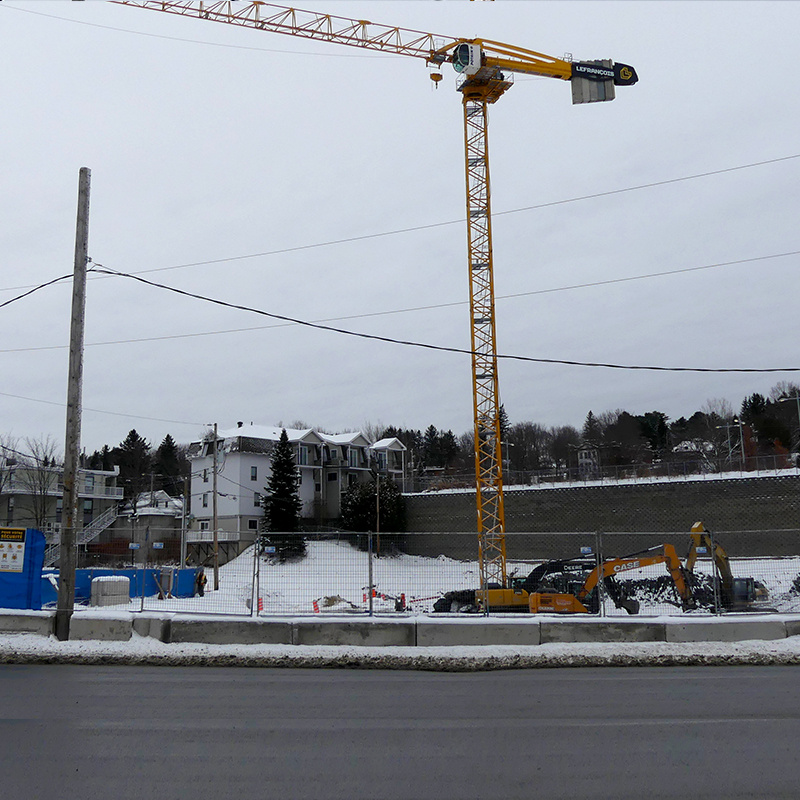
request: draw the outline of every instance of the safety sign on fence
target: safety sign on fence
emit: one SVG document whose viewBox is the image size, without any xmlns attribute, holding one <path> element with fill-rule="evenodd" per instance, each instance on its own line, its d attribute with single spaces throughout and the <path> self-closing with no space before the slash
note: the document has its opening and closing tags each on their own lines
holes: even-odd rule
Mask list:
<svg viewBox="0 0 800 800">
<path fill-rule="evenodd" d="M 0 571 L 5 572 L 22 572 L 25 556 L 25 548 L 26 530 L 23 528 L 0 528 Z"/>
</svg>

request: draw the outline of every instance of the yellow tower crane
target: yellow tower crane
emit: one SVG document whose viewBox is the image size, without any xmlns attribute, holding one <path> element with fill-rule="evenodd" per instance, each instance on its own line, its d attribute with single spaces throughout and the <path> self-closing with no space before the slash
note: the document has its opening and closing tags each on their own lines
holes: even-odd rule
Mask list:
<svg viewBox="0 0 800 800">
<path fill-rule="evenodd" d="M 634 84 L 638 79 L 633 67 L 609 61 L 576 62 L 564 60 L 519 47 L 483 39 L 455 38 L 259 2 L 240 6 L 231 2 L 207 2 L 139 0 L 114 0 L 122 4 L 311 39 L 419 58 L 436 69 L 449 61 L 460 75 L 457 88 L 462 93 L 466 175 L 466 200 L 469 274 L 476 489 L 481 601 L 484 609 L 489 610 L 489 589 L 508 589 L 506 558 L 494 295 L 488 141 L 488 105 L 493 104 L 512 86 L 514 72 L 571 81 L 573 103 L 614 100 L 616 86 Z M 438 83 L 443 77 L 439 71 L 429 76 Z"/>
</svg>

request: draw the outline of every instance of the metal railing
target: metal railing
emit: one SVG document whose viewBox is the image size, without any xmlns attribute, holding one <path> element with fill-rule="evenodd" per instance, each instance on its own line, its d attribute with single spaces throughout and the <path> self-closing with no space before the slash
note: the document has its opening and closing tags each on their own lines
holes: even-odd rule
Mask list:
<svg viewBox="0 0 800 800">
<path fill-rule="evenodd" d="M 737 476 L 780 475 L 800 475 L 800 469 L 785 456 L 755 456 L 746 458 L 744 462 L 724 459 L 655 462 L 651 464 L 552 468 L 544 470 L 521 470 L 504 467 L 503 482 L 505 487 L 547 485 L 581 484 L 585 485 L 684 480 L 701 480 L 718 478 L 727 475 Z M 429 475 L 411 475 L 406 477 L 407 492 L 411 493 L 474 488 L 475 480 L 473 472 Z"/>
</svg>

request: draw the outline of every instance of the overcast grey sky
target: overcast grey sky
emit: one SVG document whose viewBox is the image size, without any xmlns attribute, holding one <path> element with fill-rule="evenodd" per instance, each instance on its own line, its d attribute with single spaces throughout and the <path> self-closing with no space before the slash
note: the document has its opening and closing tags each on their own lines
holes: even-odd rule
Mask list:
<svg viewBox="0 0 800 800">
<path fill-rule="evenodd" d="M 72 270 L 79 168 L 93 170 L 89 254 L 96 263 L 200 294 L 305 320 L 330 320 L 351 330 L 460 348 L 469 347 L 461 106 L 451 68 L 435 91 L 423 62 L 100 2 L 4 2 L 0 2 L 0 102 L 3 108 L 0 302 Z M 610 103 L 572 106 L 568 83 L 523 77 L 491 110 L 490 140 L 499 352 L 544 358 L 688 367 L 798 367 L 797 255 L 763 258 L 799 250 L 800 158 L 800 120 L 794 95 L 800 4 L 785 2 L 358 2 L 303 0 L 304 8 L 447 35 L 488 38 L 575 59 L 609 58 L 636 66 L 641 80 Z M 364 340 L 277 323 L 242 311 L 223 309 L 121 278 L 90 279 L 87 299 L 83 439 L 87 451 L 121 441 L 132 426 L 156 446 L 168 431 L 180 442 L 196 438 L 205 422 L 308 423 L 335 431 L 375 423 L 470 430 L 472 406 L 469 357 Z M 713 396 L 733 403 L 796 374 L 739 375 L 641 372 L 502 361 L 499 388 L 511 421 L 581 425 L 589 409 L 688 415 Z M 64 438 L 70 280 L 1 309 L 0 433 Z M 779 162 L 604 197 L 518 211 L 523 208 L 772 160 Z M 645 280 L 537 294 L 545 290 L 749 259 L 761 260 Z M 449 222 L 420 230 L 307 249 L 309 245 Z"/>
</svg>

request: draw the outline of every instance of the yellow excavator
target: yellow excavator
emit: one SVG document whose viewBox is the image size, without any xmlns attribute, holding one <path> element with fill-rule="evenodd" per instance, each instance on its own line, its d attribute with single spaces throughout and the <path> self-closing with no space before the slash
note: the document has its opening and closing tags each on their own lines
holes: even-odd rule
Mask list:
<svg viewBox="0 0 800 800">
<path fill-rule="evenodd" d="M 616 606 L 625 610 L 630 614 L 638 614 L 640 606 L 639 601 L 624 595 L 618 583 L 614 580 L 615 576 L 652 565 L 665 564 L 673 583 L 682 609 L 689 610 L 696 606 L 685 571 L 673 545 L 663 544 L 635 554 L 606 560 L 590 572 L 582 585 L 573 592 L 559 592 L 557 584 L 550 588 L 547 577 L 543 577 L 534 591 L 528 593 L 528 608 L 531 613 L 591 613 L 599 610 L 599 599 L 598 584 L 602 581 L 606 593 Z"/>
<path fill-rule="evenodd" d="M 493 612 L 549 613 L 598 613 L 600 605 L 598 585 L 601 581 L 606 594 L 616 605 L 631 614 L 639 613 L 639 601 L 627 596 L 614 578 L 624 573 L 656 564 L 665 564 L 671 578 L 682 609 L 687 610 L 695 607 L 689 580 L 673 545 L 662 544 L 641 552 L 605 560 L 599 565 L 594 557 L 587 557 L 549 561 L 537 566 L 525 577 L 511 577 L 510 589 L 490 588 L 488 592 L 489 606 Z M 482 611 L 482 593 L 471 590 L 449 593 L 434 604 L 434 611 Z"/>
<path fill-rule="evenodd" d="M 494 612 L 543 613 L 573 614 L 578 613 L 598 613 L 600 609 L 600 583 L 605 594 L 615 605 L 633 615 L 640 611 L 640 602 L 631 596 L 616 578 L 631 571 L 663 563 L 670 576 L 677 603 L 684 612 L 699 608 L 721 608 L 727 611 L 771 610 L 763 606 L 769 594 L 761 582 L 751 577 L 733 577 L 726 552 L 700 522 L 692 526 L 689 553 L 683 563 L 672 544 L 662 544 L 637 553 L 603 560 L 599 566 L 594 556 L 549 561 L 539 565 L 524 577 L 511 577 L 510 588 L 491 588 L 484 592 L 469 590 L 449 592 L 434 605 L 435 612 L 480 612 L 484 610 L 483 597 L 488 594 L 489 609 Z M 695 573 L 694 568 L 701 555 L 708 555 L 713 561 L 715 574 L 711 576 Z"/>
<path fill-rule="evenodd" d="M 691 527 L 690 540 L 690 548 L 686 558 L 685 567 L 688 574 L 694 577 L 694 568 L 699 555 L 707 554 L 713 561 L 718 581 L 714 581 L 715 603 L 727 611 L 765 611 L 774 610 L 762 606 L 768 599 L 768 592 L 763 583 L 751 577 L 734 577 L 731 570 L 728 556 L 720 544 L 715 541 L 712 533 L 706 530 L 702 522 L 697 522 Z"/>
</svg>

